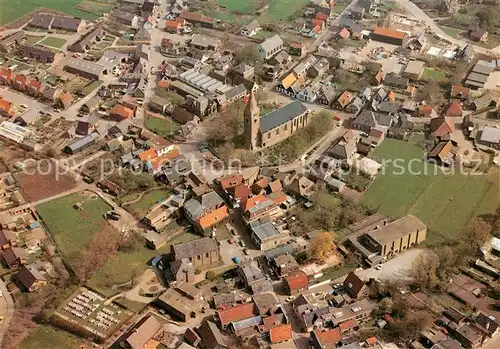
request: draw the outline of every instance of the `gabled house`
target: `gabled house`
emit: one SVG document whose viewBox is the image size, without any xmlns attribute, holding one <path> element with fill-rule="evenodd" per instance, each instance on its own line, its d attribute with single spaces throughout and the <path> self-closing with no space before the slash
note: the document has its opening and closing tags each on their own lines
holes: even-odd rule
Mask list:
<svg viewBox="0 0 500 349">
<path fill-rule="evenodd" d="M 283 285 L 287 294 L 292 296 L 302 292 L 302 291 L 306 290 L 309 285 L 309 279 L 306 273 L 302 271 L 299 271 L 287 276 L 282 279 Z"/>
<path fill-rule="evenodd" d="M 47 284 L 47 280 L 35 266 L 31 265 L 23 265 L 19 270 L 19 272 L 15 275 L 15 279 L 20 282 L 25 289 L 29 292 L 33 292 Z"/>
<path fill-rule="evenodd" d="M 2 251 L 2 255 L 3 259 L 9 268 L 12 268 L 23 265 L 27 263 L 27 255 L 26 251 L 22 248 L 16 247 L 10 247 Z"/>
<path fill-rule="evenodd" d="M 280 51 L 284 48 L 284 44 L 283 41 L 279 35 L 274 35 L 274 36 L 266 40 L 262 43 L 259 46 L 259 52 L 261 56 L 264 60 L 268 60 L 269 59 Z"/>
<path fill-rule="evenodd" d="M 447 108 L 446 113 L 445 111 L 445 116 L 450 117 L 461 117 L 463 116 L 463 112 L 462 107 L 459 102 L 455 101 L 452 101 Z"/>
<path fill-rule="evenodd" d="M 452 85 L 451 91 L 450 93 L 450 97 L 456 99 L 463 100 L 467 100 L 469 97 L 470 92 L 470 88 L 462 86 L 463 85 Z"/>
<path fill-rule="evenodd" d="M 454 124 L 446 120 L 445 116 L 439 116 L 441 117 L 432 118 L 430 124 L 430 130 L 433 136 L 441 138 L 454 132 Z"/>
<path fill-rule="evenodd" d="M 257 21 L 258 20 L 254 20 L 242 27 L 242 28 L 240 31 L 240 35 L 248 37 L 251 37 L 255 35 L 262 29 L 260 25 Z"/>
<path fill-rule="evenodd" d="M 345 90 L 337 99 L 335 103 L 336 110 L 337 109 L 342 110 L 346 108 L 352 100 L 354 97 L 353 93 L 349 91 Z"/>
<path fill-rule="evenodd" d="M 366 297 L 368 294 L 368 288 L 364 281 L 359 278 L 354 272 L 350 272 L 344 281 L 343 285 L 346 293 L 353 299 L 360 299 Z"/>
<path fill-rule="evenodd" d="M 333 85 L 323 85 L 319 93 L 317 100 L 318 103 L 325 105 L 331 106 L 335 100 L 337 92 L 336 91 Z"/>
<path fill-rule="evenodd" d="M 346 112 L 349 113 L 357 114 L 362 108 L 364 104 L 363 100 L 359 97 L 357 97 L 352 100 L 352 101 L 345 109 Z"/>
</svg>

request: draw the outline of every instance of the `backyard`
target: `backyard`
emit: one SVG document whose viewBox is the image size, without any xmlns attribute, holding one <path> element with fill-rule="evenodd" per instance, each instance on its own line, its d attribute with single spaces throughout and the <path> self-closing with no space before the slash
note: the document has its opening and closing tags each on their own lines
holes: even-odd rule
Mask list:
<svg viewBox="0 0 500 349">
<path fill-rule="evenodd" d="M 90 241 L 95 233 L 101 230 L 107 224 L 102 215 L 109 210 L 110 206 L 94 194 L 88 192 L 69 195 L 37 206 L 37 211 L 40 214 L 45 225 L 49 230 L 62 254 L 69 260 L 76 256 Z M 81 203 L 81 209 L 75 209 L 73 206 L 77 203 Z"/>
<path fill-rule="evenodd" d="M 191 241 L 200 238 L 200 236 L 191 232 L 183 232 L 167 240 L 167 245 L 155 251 L 142 247 L 133 250 L 132 252 L 128 251 L 124 252 L 118 251 L 113 257 L 108 260 L 102 268 L 98 270 L 90 280 L 88 280 L 87 285 L 98 290 L 108 296 L 117 293 L 118 290 L 112 285 L 117 285 L 124 284 L 141 275 L 150 265 L 150 260 L 157 256 L 170 253 L 170 246 L 184 242 Z"/>
<path fill-rule="evenodd" d="M 167 138 L 171 135 L 175 133 L 179 126 L 176 122 L 170 119 L 166 118 L 149 117 L 145 121 L 145 127 L 155 133 L 165 138 Z"/>
<path fill-rule="evenodd" d="M 439 26 L 440 29 L 445 33 L 450 36 L 454 38 L 459 38 L 460 34 L 464 31 L 462 29 L 454 28 L 453 27 Z"/>
<path fill-rule="evenodd" d="M 39 44 L 59 49 L 63 47 L 63 46 L 66 42 L 66 40 L 64 39 L 53 37 L 46 37 L 46 38 L 39 42 Z"/>
<path fill-rule="evenodd" d="M 132 214 L 138 216 L 145 214 L 148 210 L 158 203 L 169 197 L 171 193 L 169 189 L 157 189 L 149 192 L 145 194 L 138 200 L 139 196 L 135 194 L 130 194 L 120 200 L 124 203 L 124 208 Z M 139 200 L 130 204 L 126 204 L 126 202 L 134 201 Z"/>
<path fill-rule="evenodd" d="M 19 349 L 28 349 L 51 348 L 78 348 L 84 342 L 82 339 L 63 330 L 57 329 L 51 326 L 45 325 L 38 325 L 29 335 L 24 338 L 20 345 Z"/>
<path fill-rule="evenodd" d="M 383 213 L 395 218 L 408 214 L 414 214 L 430 227 L 429 241 L 433 242 L 449 238 L 450 234 L 455 234 L 463 228 L 472 217 L 485 214 L 493 213 L 499 204 L 498 192 L 499 188 L 499 169 L 493 168 L 489 174 L 472 175 L 448 172 L 444 169 L 425 162 L 423 150 L 418 146 L 423 140 L 422 135 L 416 135 L 408 142 L 391 139 L 387 139 L 373 152 L 373 158 L 379 162 L 386 161 L 385 167 L 364 195 L 363 203 L 370 207 L 376 208 Z"/>
<path fill-rule="evenodd" d="M 425 68 L 422 74 L 422 80 L 427 81 L 431 81 L 440 82 L 446 80 L 446 73 L 443 71 L 429 68 Z"/>
<path fill-rule="evenodd" d="M 87 20 L 93 20 L 97 18 L 97 16 L 77 9 L 76 7 L 82 0 L 40 0 L 35 2 L 30 0 L 18 0 L 14 2 L 11 0 L 0 0 L 0 25 L 4 25 L 14 21 L 41 7 L 62 12 L 69 15 L 75 16 Z"/>
</svg>

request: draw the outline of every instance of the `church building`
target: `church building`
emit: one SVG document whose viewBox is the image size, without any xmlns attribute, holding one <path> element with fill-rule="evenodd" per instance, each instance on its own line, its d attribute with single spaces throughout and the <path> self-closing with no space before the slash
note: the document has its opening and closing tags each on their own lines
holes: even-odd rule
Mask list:
<svg viewBox="0 0 500 349">
<path fill-rule="evenodd" d="M 249 149 L 254 150 L 269 147 L 286 139 L 292 135 L 298 130 L 306 126 L 308 122 L 308 116 L 307 109 L 303 104 L 298 101 L 294 101 L 261 117 L 259 108 L 253 92 L 252 92 L 247 103 L 244 113 L 244 134 Z"/>
</svg>

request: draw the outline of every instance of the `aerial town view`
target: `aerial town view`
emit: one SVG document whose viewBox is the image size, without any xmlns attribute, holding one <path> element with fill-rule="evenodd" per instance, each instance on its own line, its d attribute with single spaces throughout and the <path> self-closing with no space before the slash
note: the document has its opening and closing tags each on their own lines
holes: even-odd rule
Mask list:
<svg viewBox="0 0 500 349">
<path fill-rule="evenodd" d="M 241 349 L 500 349 L 500 0 L 0 0 L 0 349 Z"/>
</svg>

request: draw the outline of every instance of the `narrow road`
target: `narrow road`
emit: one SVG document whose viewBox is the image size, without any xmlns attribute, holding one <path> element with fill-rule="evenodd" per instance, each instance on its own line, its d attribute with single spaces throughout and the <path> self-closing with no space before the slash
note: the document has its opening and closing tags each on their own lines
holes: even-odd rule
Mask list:
<svg viewBox="0 0 500 349">
<path fill-rule="evenodd" d="M 0 324 L 0 348 L 5 334 L 9 327 L 13 317 L 15 308 L 14 303 L 12 297 L 8 291 L 4 282 L 0 279 L 0 290 L 3 295 L 0 299 L 0 316 L 3 316 L 3 320 Z"/>
<path fill-rule="evenodd" d="M 467 43 L 458 39 L 452 37 L 445 33 L 437 24 L 437 23 L 416 5 L 409 0 L 396 0 L 396 1 L 418 20 L 423 22 L 429 26 L 429 27 L 434 33 L 439 35 L 452 43 L 461 47 L 465 46 Z M 473 45 L 474 49 L 477 53 L 489 54 L 493 54 L 495 52 L 500 52 L 500 45 L 492 49 L 488 49 L 480 46 Z"/>
</svg>

